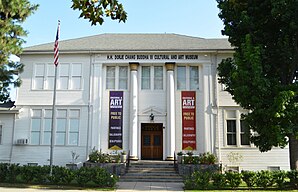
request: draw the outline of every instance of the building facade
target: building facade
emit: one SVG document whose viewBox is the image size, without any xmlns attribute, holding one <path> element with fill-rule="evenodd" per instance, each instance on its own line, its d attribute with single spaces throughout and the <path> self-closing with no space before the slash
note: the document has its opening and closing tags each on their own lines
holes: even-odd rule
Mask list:
<svg viewBox="0 0 298 192">
<path fill-rule="evenodd" d="M 60 41 L 60 61 L 57 67 L 57 78 L 55 130 L 54 164 L 63 165 L 71 162 L 71 151 L 79 155 L 78 162 L 86 161 L 90 152 L 95 149 L 110 153 L 129 151 L 131 159 L 172 160 L 175 152 L 192 150 L 196 154 L 207 152 L 215 154 L 226 169 L 250 170 L 271 169 L 289 169 L 289 159 L 288 148 L 282 149 L 276 148 L 266 153 L 260 153 L 256 147 L 250 143 L 248 138 L 249 132 L 241 118 L 241 114 L 246 112 L 233 101 L 231 97 L 218 82 L 217 67 L 221 60 L 232 56 L 233 50 L 226 39 L 206 39 L 174 34 L 103 34 L 89 37 Z M 21 56 L 21 62 L 25 64 L 25 69 L 21 76 L 23 83 L 17 94 L 16 107 L 11 109 L 4 109 L 0 111 L 0 161 L 5 162 L 26 164 L 31 163 L 49 165 L 53 94 L 55 74 L 55 67 L 53 63 L 53 43 L 27 47 Z"/>
</svg>

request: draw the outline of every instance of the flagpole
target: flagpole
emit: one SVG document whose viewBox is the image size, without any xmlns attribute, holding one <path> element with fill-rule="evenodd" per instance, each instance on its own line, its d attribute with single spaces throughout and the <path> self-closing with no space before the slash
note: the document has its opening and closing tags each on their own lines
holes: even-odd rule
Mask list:
<svg viewBox="0 0 298 192">
<path fill-rule="evenodd" d="M 56 92 L 57 76 L 57 65 L 55 65 L 55 70 L 54 87 L 53 99 L 52 112 L 52 121 L 51 126 L 52 124 L 51 129 L 51 139 L 50 156 L 50 176 L 52 176 L 53 159 L 54 146 L 55 140 L 55 132 L 56 116 Z"/>
<path fill-rule="evenodd" d="M 52 113 L 51 132 L 51 137 L 50 156 L 50 176 L 52 176 L 53 166 L 54 147 L 55 139 L 56 121 L 56 96 L 57 72 L 57 68 L 59 61 L 59 41 L 60 25 L 60 21 L 58 21 L 58 24 L 56 38 L 54 48 L 54 56 L 55 74 L 54 83 L 53 98 Z"/>
</svg>

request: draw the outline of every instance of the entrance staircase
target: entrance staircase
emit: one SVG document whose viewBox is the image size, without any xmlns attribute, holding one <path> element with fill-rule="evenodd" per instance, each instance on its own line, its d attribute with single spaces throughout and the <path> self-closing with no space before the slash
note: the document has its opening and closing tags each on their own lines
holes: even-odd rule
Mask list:
<svg viewBox="0 0 298 192">
<path fill-rule="evenodd" d="M 120 177 L 120 182 L 183 182 L 183 180 L 181 176 L 175 171 L 173 162 L 167 161 L 147 161 L 141 160 L 139 161 L 133 162 L 131 161 L 126 173 Z"/>
</svg>

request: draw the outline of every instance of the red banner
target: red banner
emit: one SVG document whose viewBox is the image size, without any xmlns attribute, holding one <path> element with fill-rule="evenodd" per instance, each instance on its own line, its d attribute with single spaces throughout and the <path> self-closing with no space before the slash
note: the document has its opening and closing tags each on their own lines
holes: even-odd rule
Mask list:
<svg viewBox="0 0 298 192">
<path fill-rule="evenodd" d="M 182 149 L 185 150 L 195 150 L 196 148 L 196 92 L 194 91 L 183 91 L 181 92 L 182 106 Z"/>
</svg>

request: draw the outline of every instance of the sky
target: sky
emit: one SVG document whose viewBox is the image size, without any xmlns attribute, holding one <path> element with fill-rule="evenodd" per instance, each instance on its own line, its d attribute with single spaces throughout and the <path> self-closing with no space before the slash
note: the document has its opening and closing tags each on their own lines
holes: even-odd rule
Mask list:
<svg viewBox="0 0 298 192">
<path fill-rule="evenodd" d="M 61 20 L 60 35 L 60 40 L 70 39 L 88 36 L 105 33 L 173 33 L 205 38 L 222 38 L 221 31 L 223 27 L 222 21 L 218 17 L 218 11 L 216 0 L 119 0 L 123 5 L 128 15 L 126 23 L 111 20 L 107 17 L 103 25 L 91 26 L 88 20 L 79 18 L 80 12 L 70 8 L 72 4 L 71 0 L 29 0 L 34 4 L 39 4 L 39 9 L 22 24 L 23 28 L 28 31 L 29 35 L 23 39 L 27 42 L 22 46 L 25 47 L 47 43 L 54 42 L 56 33 L 58 20 Z"/>
</svg>

